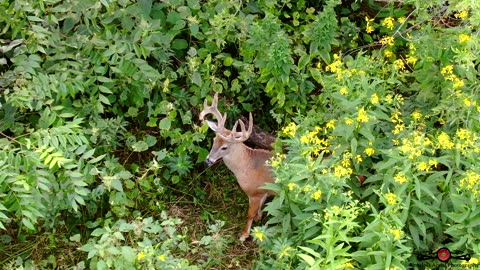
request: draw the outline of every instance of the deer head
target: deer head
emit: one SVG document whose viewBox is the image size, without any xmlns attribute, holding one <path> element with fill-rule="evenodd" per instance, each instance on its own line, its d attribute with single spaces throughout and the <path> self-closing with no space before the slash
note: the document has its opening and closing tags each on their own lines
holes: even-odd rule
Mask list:
<svg viewBox="0 0 480 270">
<path fill-rule="evenodd" d="M 249 115 L 249 123 L 248 130 L 245 129 L 245 125 L 242 120 L 237 120 L 232 130 L 229 130 L 224 127 L 226 120 L 226 113 L 222 116 L 217 107 L 218 103 L 218 95 L 216 92 L 211 106 L 208 106 L 207 100 L 204 101 L 204 108 L 199 117 L 201 121 L 206 120 L 208 125 L 216 134 L 211 150 L 206 160 L 206 165 L 211 166 L 222 158 L 228 157 L 239 144 L 241 144 L 248 139 L 252 132 L 253 126 L 253 118 L 251 112 Z M 211 114 L 216 118 L 217 122 L 215 122 L 205 119 L 207 114 Z M 239 124 L 241 131 L 236 131 Z"/>
</svg>

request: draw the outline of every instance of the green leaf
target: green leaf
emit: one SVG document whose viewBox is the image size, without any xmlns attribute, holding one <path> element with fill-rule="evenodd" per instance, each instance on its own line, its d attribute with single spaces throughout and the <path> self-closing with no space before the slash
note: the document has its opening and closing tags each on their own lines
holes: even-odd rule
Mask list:
<svg viewBox="0 0 480 270">
<path fill-rule="evenodd" d="M 122 192 L 123 192 L 123 187 L 121 181 L 118 179 L 113 179 L 111 183 L 111 187 L 112 187 L 116 190 Z"/>
<path fill-rule="evenodd" d="M 182 50 L 188 48 L 188 42 L 184 39 L 174 39 L 172 42 L 172 43 L 171 47 L 176 50 Z"/>
<path fill-rule="evenodd" d="M 105 104 L 110 105 L 110 100 L 109 102 L 108 98 L 101 94 L 99 94 L 99 98 L 100 102 L 104 103 Z"/>
<path fill-rule="evenodd" d="M 138 2 L 137 2 L 139 6 L 143 16 L 148 17 L 150 14 L 152 7 L 152 0 L 138 0 Z"/>
<path fill-rule="evenodd" d="M 142 141 L 138 141 L 136 142 L 132 145 L 132 149 L 136 152 L 142 152 L 147 150 L 149 146 L 148 145 L 146 142 Z"/>
<path fill-rule="evenodd" d="M 200 72 L 196 71 L 192 74 L 192 78 L 191 78 L 193 83 L 199 86 L 203 85 L 202 84 L 202 80 Z"/>
<path fill-rule="evenodd" d="M 300 257 L 310 266 L 313 266 L 315 264 L 315 260 L 311 256 L 304 254 L 296 254 Z"/>
<path fill-rule="evenodd" d="M 309 63 L 311 59 L 309 54 L 304 54 L 306 55 L 301 56 L 298 62 L 298 69 L 301 70 Z"/>
<path fill-rule="evenodd" d="M 170 118 L 166 117 L 162 119 L 159 124 L 159 128 L 163 130 L 169 130 L 171 126 L 171 122 L 172 122 Z"/>
</svg>

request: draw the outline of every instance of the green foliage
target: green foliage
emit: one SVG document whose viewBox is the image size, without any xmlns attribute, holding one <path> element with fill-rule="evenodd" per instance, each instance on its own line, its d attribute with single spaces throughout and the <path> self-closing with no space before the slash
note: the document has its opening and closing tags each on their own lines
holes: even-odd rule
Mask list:
<svg viewBox="0 0 480 270">
<path fill-rule="evenodd" d="M 260 249 L 257 268 L 294 269 L 307 268 L 403 268 L 416 265 L 415 252 L 428 252 L 442 246 L 479 254 L 478 239 L 478 139 L 478 30 L 480 15 L 478 4 L 463 0 L 447 5 L 442 1 L 355 1 L 350 4 L 336 0 L 314 1 L 240 1 L 208 0 L 76 1 L 0 0 L 0 99 L 0 229 L 15 234 L 19 243 L 33 235 L 67 228 L 63 245 L 81 247 L 74 265 L 97 268 L 207 268 L 212 267 L 241 268 L 238 261 L 225 262 L 225 252 L 233 243 L 225 220 L 243 210 L 244 204 L 223 215 L 203 210 L 200 221 L 206 224 L 199 232 L 180 231 L 186 216 L 169 217 L 164 213 L 179 202 L 202 208 L 211 197 L 205 193 L 207 178 L 217 181 L 220 176 L 205 172 L 201 164 L 207 155 L 211 134 L 196 119 L 203 100 L 216 92 L 221 93 L 220 109 L 227 112 L 230 125 L 244 112 L 253 112 L 257 124 L 272 132 L 286 126 L 280 141 L 289 151 L 271 161 L 278 179 L 272 187 L 279 195 L 266 207 L 270 215 L 268 223 L 252 230 Z M 56 255 L 40 262 L 28 260 L 32 252 L 25 251 L 0 258 L 0 262 L 16 260 L 15 266 L 50 265 Z M 213 190 L 228 200 L 230 190 Z"/>
<path fill-rule="evenodd" d="M 383 47 L 370 55 L 334 56 L 334 61 L 323 69 L 312 70 L 318 83 L 322 84 L 323 91 L 319 101 L 325 106 L 321 111 L 313 110 L 285 128 L 283 142 L 288 150 L 285 155 L 279 155 L 272 161 L 279 186 L 270 186 L 279 195 L 266 207 L 271 217 L 265 226 L 254 233 L 262 249 L 262 255 L 256 268 L 307 269 L 369 268 L 374 269 L 406 269 L 420 264 L 415 255 L 433 252 L 443 246 L 461 253 L 478 254 L 478 165 L 478 121 L 479 111 L 477 93 L 478 77 L 473 76 L 477 47 L 470 33 L 462 30 L 470 24 L 466 17 L 451 29 L 435 27 L 424 21 L 420 28 L 409 33 L 410 39 L 403 39 L 405 25 L 414 25 L 415 21 L 385 17 L 378 25 Z M 477 257 L 470 262 L 458 262 L 464 265 L 478 262 Z M 431 260 L 430 264 L 442 266 L 440 261 Z M 392 42 L 382 38 L 386 35 L 393 36 Z M 454 10 L 459 19 L 462 10 Z"/>
</svg>

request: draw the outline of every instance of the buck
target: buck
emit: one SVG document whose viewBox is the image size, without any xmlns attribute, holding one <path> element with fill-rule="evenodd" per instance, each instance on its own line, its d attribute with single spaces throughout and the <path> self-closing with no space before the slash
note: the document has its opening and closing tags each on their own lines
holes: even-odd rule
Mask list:
<svg viewBox="0 0 480 270">
<path fill-rule="evenodd" d="M 216 133 L 211 150 L 206 159 L 206 163 L 209 167 L 222 159 L 225 164 L 235 176 L 239 185 L 249 198 L 249 203 L 248 216 L 246 226 L 241 235 L 239 240 L 243 242 L 249 237 L 252 224 L 254 220 L 259 221 L 262 217 L 262 207 L 267 197 L 273 195 L 273 192 L 262 188 L 266 183 L 275 181 L 272 176 L 271 169 L 266 163 L 273 155 L 271 152 L 261 149 L 253 149 L 242 143 L 249 138 L 252 132 L 253 124 L 253 118 L 250 112 L 249 117 L 248 130 L 245 130 L 245 125 L 242 120 L 237 120 L 234 125 L 232 130 L 229 130 L 224 127 L 226 120 L 226 112 L 223 116 L 217 108 L 218 100 L 218 95 L 216 92 L 211 106 L 208 106 L 207 100 L 204 101 L 204 108 L 199 117 L 202 121 L 206 120 L 209 127 Z M 207 114 L 212 114 L 216 119 L 218 123 L 204 119 Z M 237 131 L 238 124 L 240 124 L 241 132 Z"/>
</svg>

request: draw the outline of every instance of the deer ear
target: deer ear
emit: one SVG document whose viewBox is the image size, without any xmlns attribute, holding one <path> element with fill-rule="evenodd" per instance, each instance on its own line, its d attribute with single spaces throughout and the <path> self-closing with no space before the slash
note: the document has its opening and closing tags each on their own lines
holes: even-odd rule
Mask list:
<svg viewBox="0 0 480 270">
<path fill-rule="evenodd" d="M 207 120 L 206 119 L 207 124 L 211 130 L 214 130 L 212 131 L 216 132 L 218 128 L 217 129 L 217 124 L 214 122 Z"/>
</svg>

